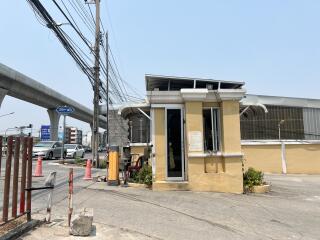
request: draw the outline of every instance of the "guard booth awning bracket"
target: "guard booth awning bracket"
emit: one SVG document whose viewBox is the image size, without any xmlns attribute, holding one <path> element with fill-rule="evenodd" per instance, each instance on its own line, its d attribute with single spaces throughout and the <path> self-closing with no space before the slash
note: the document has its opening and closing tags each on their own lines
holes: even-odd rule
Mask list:
<svg viewBox="0 0 320 240">
<path fill-rule="evenodd" d="M 141 113 L 151 121 L 151 117 L 140 108 L 137 108 Z"/>
</svg>

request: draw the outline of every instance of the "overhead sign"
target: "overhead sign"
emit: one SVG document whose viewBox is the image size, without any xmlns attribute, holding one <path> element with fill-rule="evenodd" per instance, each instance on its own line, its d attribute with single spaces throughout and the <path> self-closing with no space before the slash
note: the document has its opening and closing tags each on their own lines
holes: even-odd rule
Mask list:
<svg viewBox="0 0 320 240">
<path fill-rule="evenodd" d="M 50 132 L 50 125 L 42 125 L 41 128 L 41 141 L 49 141 L 51 137 Z"/>
<path fill-rule="evenodd" d="M 67 106 L 61 106 L 57 107 L 56 111 L 61 114 L 66 115 L 67 115 L 74 112 L 75 111 L 74 108 Z"/>
</svg>

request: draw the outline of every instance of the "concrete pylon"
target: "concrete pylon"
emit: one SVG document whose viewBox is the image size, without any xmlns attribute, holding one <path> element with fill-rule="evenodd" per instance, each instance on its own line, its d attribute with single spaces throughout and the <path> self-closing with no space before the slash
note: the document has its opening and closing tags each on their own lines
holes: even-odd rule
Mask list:
<svg viewBox="0 0 320 240">
<path fill-rule="evenodd" d="M 48 115 L 49 115 L 50 123 L 50 131 L 51 141 L 58 141 L 58 131 L 60 115 L 56 111 L 56 109 L 47 109 Z"/>
<path fill-rule="evenodd" d="M 2 104 L 2 103 L 5 97 L 8 92 L 8 90 L 6 89 L 0 88 L 0 109 Z"/>
</svg>

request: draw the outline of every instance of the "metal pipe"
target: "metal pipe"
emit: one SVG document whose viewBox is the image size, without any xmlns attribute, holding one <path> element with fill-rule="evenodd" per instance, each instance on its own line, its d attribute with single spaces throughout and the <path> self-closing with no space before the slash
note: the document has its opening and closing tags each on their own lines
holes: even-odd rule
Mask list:
<svg viewBox="0 0 320 240">
<path fill-rule="evenodd" d="M 25 212 L 25 197 L 26 179 L 26 174 L 27 156 L 27 148 L 28 140 L 25 136 L 22 141 L 23 146 L 22 159 L 21 175 L 20 194 L 20 208 L 19 212 L 20 214 L 24 214 Z"/>
<path fill-rule="evenodd" d="M 3 213 L 2 218 L 3 222 L 7 222 L 8 220 L 8 210 L 9 204 L 10 186 L 11 170 L 12 152 L 13 142 L 13 138 L 11 135 L 9 138 L 8 136 L 7 156 L 6 162 L 5 179 L 4 187 L 3 206 Z"/>
<path fill-rule="evenodd" d="M 285 121 L 286 120 L 281 120 L 278 124 L 278 130 L 279 134 L 278 132 L 279 136 L 279 141 L 281 141 L 281 126 Z"/>
<path fill-rule="evenodd" d="M 143 115 L 151 121 L 151 117 L 147 114 L 140 108 L 137 108 Z"/>
<path fill-rule="evenodd" d="M 65 134 L 66 136 L 66 116 L 64 113 L 63 118 L 64 116 L 63 121 L 63 131 L 62 146 L 60 155 L 60 159 L 63 160 L 64 158 L 64 144 L 66 139 Z"/>
<path fill-rule="evenodd" d="M 18 190 L 18 185 L 19 167 L 20 149 L 20 137 L 16 137 L 15 140 L 14 156 L 13 175 L 13 183 L 12 202 L 12 217 L 15 218 L 17 217 L 17 208 Z"/>
<path fill-rule="evenodd" d="M 71 222 L 71 218 L 73 210 L 73 168 L 69 169 L 69 192 L 68 201 L 69 199 L 68 204 L 68 226 L 70 227 Z"/>
<path fill-rule="evenodd" d="M 30 137 L 28 139 L 28 143 L 27 160 L 27 188 L 30 189 L 32 188 L 32 155 L 33 143 L 33 139 L 34 138 Z M 26 208 L 27 214 L 27 221 L 31 221 L 31 193 L 32 195 L 31 191 L 28 191 L 27 194 L 27 204 Z"/>
<path fill-rule="evenodd" d="M 143 126 L 142 122 L 142 118 L 140 118 L 140 143 L 144 142 L 143 141 L 143 129 L 142 131 Z"/>
</svg>

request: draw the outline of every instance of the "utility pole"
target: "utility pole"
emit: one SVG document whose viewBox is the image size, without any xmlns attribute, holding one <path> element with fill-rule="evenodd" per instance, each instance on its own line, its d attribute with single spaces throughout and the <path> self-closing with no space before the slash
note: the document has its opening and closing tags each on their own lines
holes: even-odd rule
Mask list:
<svg viewBox="0 0 320 240">
<path fill-rule="evenodd" d="M 95 39 L 94 56 L 95 54 L 94 75 L 95 79 L 94 84 L 94 106 L 93 127 L 93 142 L 92 144 L 93 160 L 97 168 L 99 165 L 98 145 L 99 143 L 99 97 L 100 75 L 100 44 L 101 40 L 100 36 L 100 0 L 95 0 L 96 8 L 96 22 Z"/>
<path fill-rule="evenodd" d="M 109 121 L 109 45 L 108 32 L 106 32 L 106 93 L 107 97 L 106 102 L 107 113 L 106 114 L 107 121 L 106 132 L 107 130 L 106 138 L 106 142 L 107 156 L 109 156 Z"/>
</svg>

